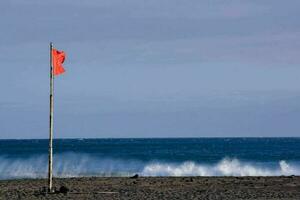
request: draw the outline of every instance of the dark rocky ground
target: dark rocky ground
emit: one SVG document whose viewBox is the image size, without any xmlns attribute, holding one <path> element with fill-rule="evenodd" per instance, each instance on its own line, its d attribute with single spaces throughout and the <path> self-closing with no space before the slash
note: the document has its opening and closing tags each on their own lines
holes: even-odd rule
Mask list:
<svg viewBox="0 0 300 200">
<path fill-rule="evenodd" d="M 83 199 L 107 199 L 111 200 L 118 199 L 134 200 L 151 199 L 165 199 L 169 200 L 176 199 L 200 199 L 211 200 L 218 199 L 225 200 L 246 199 L 273 200 L 277 199 L 290 200 L 300 200 L 300 177 L 296 176 L 290 176 L 286 177 L 158 177 L 118 178 L 76 178 L 54 179 L 54 185 L 58 190 L 62 185 L 69 189 L 68 193 L 43 194 L 42 189 L 48 182 L 44 179 L 8 180 L 4 180 L 0 181 L 0 199 Z"/>
</svg>

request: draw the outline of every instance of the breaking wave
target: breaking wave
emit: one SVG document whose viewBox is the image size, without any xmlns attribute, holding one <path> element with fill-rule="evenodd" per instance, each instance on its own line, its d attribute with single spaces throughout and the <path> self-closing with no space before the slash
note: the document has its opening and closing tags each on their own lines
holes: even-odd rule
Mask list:
<svg viewBox="0 0 300 200">
<path fill-rule="evenodd" d="M 92 176 L 130 176 L 137 173 L 143 176 L 269 176 L 292 175 L 300 175 L 300 165 L 295 163 L 289 163 L 283 160 L 276 163 L 259 163 L 243 162 L 237 159 L 225 158 L 218 162 L 213 164 L 198 163 L 192 161 L 188 161 L 180 163 L 173 163 L 153 161 L 154 162 L 147 162 L 132 160 L 110 159 L 99 158 L 95 156 L 91 156 L 86 154 L 65 153 L 54 156 L 54 175 L 57 177 L 69 177 Z M 41 155 L 28 158 L 9 158 L 11 157 L 0 156 L 0 179 L 31 178 L 45 178 L 47 174 L 47 155 Z"/>
<path fill-rule="evenodd" d="M 179 164 L 162 164 L 158 163 L 152 164 L 147 165 L 143 170 L 142 174 L 146 176 L 269 176 L 292 175 L 300 175 L 300 169 L 295 166 L 291 166 L 285 161 L 280 161 L 276 167 L 266 167 L 258 165 L 252 164 L 243 163 L 236 159 L 224 159 L 217 164 L 211 165 L 198 164 L 194 162 L 186 162 Z"/>
</svg>

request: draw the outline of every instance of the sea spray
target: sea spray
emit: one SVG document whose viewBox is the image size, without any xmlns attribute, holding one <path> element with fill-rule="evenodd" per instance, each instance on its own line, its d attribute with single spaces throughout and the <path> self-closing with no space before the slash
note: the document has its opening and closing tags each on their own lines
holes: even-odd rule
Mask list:
<svg viewBox="0 0 300 200">
<path fill-rule="evenodd" d="M 300 175 L 300 164 L 291 164 L 283 160 L 276 163 L 250 162 L 241 161 L 237 159 L 225 158 L 216 163 L 200 163 L 192 161 L 187 161 L 178 163 L 161 161 L 151 161 L 147 162 L 136 160 L 126 160 L 110 158 L 101 158 L 85 154 L 75 153 L 63 153 L 54 155 L 54 176 L 59 177 L 102 176 L 110 177 L 111 176 L 130 176 L 137 173 L 143 176 L 268 176 L 291 175 Z M 0 157 L 0 179 L 29 178 L 46 178 L 47 172 L 47 155 L 41 155 L 28 158 L 11 158 L 3 156 Z"/>
<path fill-rule="evenodd" d="M 300 138 L 192 138 L 138 139 L 131 138 L 129 139 L 58 139 L 54 140 L 54 176 L 59 177 L 98 176 L 129 176 L 137 174 L 144 176 L 262 176 L 285 175 L 300 175 Z M 48 140 L 32 139 L 34 140 L 0 140 L 0 179 L 25 178 L 46 178 L 47 174 L 48 156 Z"/>
<path fill-rule="evenodd" d="M 37 178 L 46 177 L 47 163 L 47 156 L 38 156 L 27 158 L 11 158 L 3 156 L 1 156 L 0 159 L 0 179 L 24 178 Z"/>
</svg>

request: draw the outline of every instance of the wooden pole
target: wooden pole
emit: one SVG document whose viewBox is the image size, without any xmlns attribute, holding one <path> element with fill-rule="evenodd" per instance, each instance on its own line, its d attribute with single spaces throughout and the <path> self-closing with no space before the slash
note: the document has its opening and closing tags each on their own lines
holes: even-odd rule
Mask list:
<svg viewBox="0 0 300 200">
<path fill-rule="evenodd" d="M 53 176 L 52 172 L 53 160 L 53 97 L 54 87 L 53 89 L 54 81 L 54 70 L 52 60 L 52 50 L 53 46 L 51 41 L 50 44 L 50 111 L 49 130 L 49 150 L 48 175 L 48 186 L 49 192 L 52 192 L 52 180 Z"/>
</svg>

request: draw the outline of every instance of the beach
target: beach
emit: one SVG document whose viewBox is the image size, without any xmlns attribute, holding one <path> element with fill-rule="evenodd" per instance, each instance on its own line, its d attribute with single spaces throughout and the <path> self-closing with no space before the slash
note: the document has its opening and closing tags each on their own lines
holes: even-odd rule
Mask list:
<svg viewBox="0 0 300 200">
<path fill-rule="evenodd" d="M 5 180 L 0 180 L 0 199 L 91 199 L 108 199 L 106 200 L 123 199 L 141 200 L 144 199 L 181 199 L 220 199 L 225 200 L 244 199 L 251 200 L 249 199 L 266 200 L 267 199 L 300 200 L 300 176 L 277 176 L 275 177 L 134 177 L 91 177 L 69 178 L 54 178 L 54 186 L 58 192 L 51 194 L 44 194 L 43 189 L 47 184 L 47 179 L 27 179 Z M 62 186 L 66 189 L 62 192 L 59 192 Z"/>
</svg>

